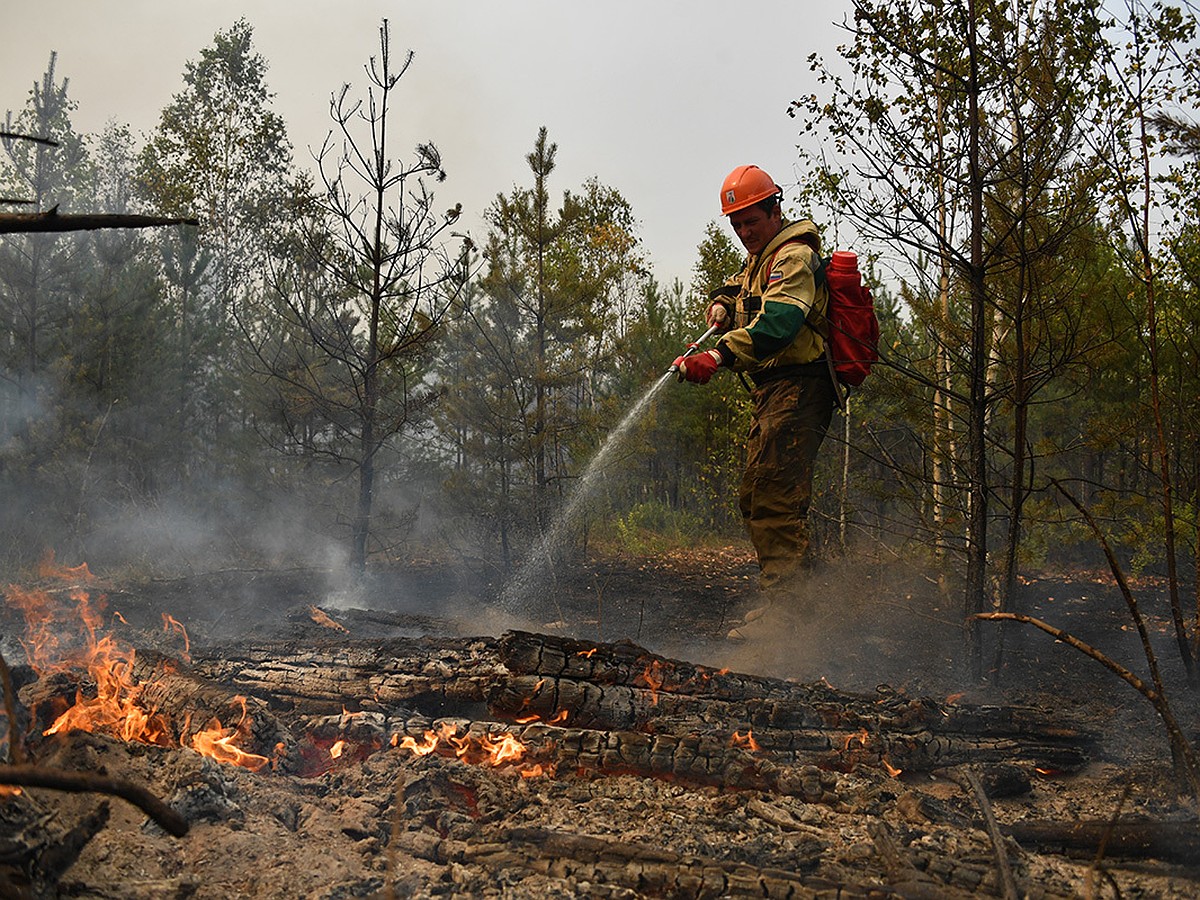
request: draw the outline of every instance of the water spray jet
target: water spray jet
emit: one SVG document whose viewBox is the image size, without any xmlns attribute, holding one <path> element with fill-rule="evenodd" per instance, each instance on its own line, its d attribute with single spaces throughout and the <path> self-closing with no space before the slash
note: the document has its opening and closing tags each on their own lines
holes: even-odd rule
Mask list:
<svg viewBox="0 0 1200 900">
<path fill-rule="evenodd" d="M 520 570 L 501 593 L 501 607 L 511 613 L 530 614 L 530 601 L 535 586 L 551 572 L 556 549 L 561 544 L 571 525 L 581 516 L 588 498 L 600 482 L 600 476 L 608 463 L 664 385 L 678 372 L 678 365 L 673 364 L 643 395 L 605 439 L 579 478 L 571 495 L 548 529 L 527 556 Z M 696 352 L 700 345 L 715 333 L 719 326 L 714 325 L 698 338 L 688 344 L 681 358 L 685 358 Z"/>
</svg>

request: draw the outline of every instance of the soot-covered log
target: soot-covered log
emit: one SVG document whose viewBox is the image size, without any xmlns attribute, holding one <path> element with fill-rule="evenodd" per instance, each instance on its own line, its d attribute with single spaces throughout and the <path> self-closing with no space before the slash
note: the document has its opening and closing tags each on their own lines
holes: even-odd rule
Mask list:
<svg viewBox="0 0 1200 900">
<path fill-rule="evenodd" d="M 396 706 L 482 703 L 489 687 L 508 673 L 499 662 L 494 641 L 486 638 L 446 639 L 417 638 L 374 641 L 348 640 L 301 644 L 293 642 L 265 642 L 194 651 L 196 670 L 212 680 L 221 681 L 248 693 L 270 698 L 277 706 L 304 712 L 335 711 L 343 707 L 363 705 L 381 708 Z"/>
<path fill-rule="evenodd" d="M 417 710 L 427 715 L 498 719 L 522 725 L 536 722 L 604 733 L 638 733 L 687 739 L 696 736 L 720 746 L 743 744 L 760 760 L 787 767 L 810 766 L 843 771 L 867 766 L 897 774 L 974 763 L 1022 762 L 1059 771 L 1074 771 L 1083 765 L 1092 735 L 1029 709 L 961 707 L 884 689 L 870 695 L 841 692 L 824 683 L 803 684 L 719 670 L 659 656 L 630 643 L 599 644 L 524 632 L 508 632 L 500 638 L 394 639 L 374 642 L 266 643 L 196 652 L 195 671 L 238 691 L 257 696 L 282 713 L 313 715 L 349 711 Z"/>
<path fill-rule="evenodd" d="M 1200 868 L 1200 823 L 1144 820 L 1118 822 L 1090 821 L 1068 822 L 1024 821 L 1001 827 L 1021 845 L 1093 859 L 1102 848 L 1106 857 L 1135 858 L 1151 858 Z"/>
<path fill-rule="evenodd" d="M 599 644 L 524 632 L 508 632 L 500 641 L 501 660 L 514 674 L 489 695 L 489 708 L 499 717 L 557 719 L 582 727 L 678 733 L 719 723 L 752 733 L 761 751 L 782 762 L 814 764 L 845 769 L 858 765 L 921 771 L 967 763 L 1027 760 L 1041 767 L 1070 772 L 1082 767 L 1095 736 L 1064 721 L 1060 713 L 1051 718 L 1029 708 L 955 706 L 885 690 L 869 695 L 841 692 L 824 683 L 801 684 L 719 670 L 658 656 L 632 644 Z"/>
</svg>

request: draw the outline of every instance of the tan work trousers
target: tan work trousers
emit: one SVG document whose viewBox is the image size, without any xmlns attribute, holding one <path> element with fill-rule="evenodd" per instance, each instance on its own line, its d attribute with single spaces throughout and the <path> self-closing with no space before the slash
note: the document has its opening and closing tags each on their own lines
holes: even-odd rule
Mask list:
<svg viewBox="0 0 1200 900">
<path fill-rule="evenodd" d="M 747 461 L 740 492 L 740 510 L 760 565 L 759 585 L 765 592 L 783 588 L 803 569 L 810 565 L 810 542 L 807 516 L 811 501 L 814 462 L 829 425 L 836 400 L 830 376 L 795 374 L 777 378 L 753 390 L 754 411 L 747 443 Z"/>
</svg>

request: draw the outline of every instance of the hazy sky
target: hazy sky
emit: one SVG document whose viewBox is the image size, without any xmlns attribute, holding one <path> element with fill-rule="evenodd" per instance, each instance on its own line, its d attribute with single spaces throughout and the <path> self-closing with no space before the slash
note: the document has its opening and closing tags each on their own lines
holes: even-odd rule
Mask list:
<svg viewBox="0 0 1200 900">
<path fill-rule="evenodd" d="M 79 132 L 98 132 L 109 120 L 128 124 L 140 138 L 155 128 L 160 111 L 181 88 L 184 65 L 241 16 L 252 23 L 256 50 L 267 59 L 274 108 L 286 121 L 299 164 L 307 165 L 330 129 L 329 96 L 346 82 L 365 91 L 364 63 L 377 52 L 379 21 L 389 18 L 394 56 L 413 49 L 415 62 L 401 83 L 393 147 L 405 158 L 416 143 L 431 140 L 442 152 L 448 180 L 437 188 L 438 203 L 464 204 L 464 226 L 481 239 L 481 211 L 498 194 L 530 182 L 525 158 L 543 124 L 559 150 L 550 188 L 555 199 L 593 175 L 631 202 L 649 258 L 659 281 L 688 280 L 705 224 L 719 218 L 718 188 L 728 170 L 750 162 L 768 170 L 785 189 L 797 182 L 798 123 L 785 114 L 789 100 L 818 90 L 805 62 L 812 51 L 829 57 L 846 36 L 837 26 L 849 12 L 850 0 L 812 3 L 784 0 L 732 3 L 709 0 L 608 0 L 602 3 L 567 0 L 354 0 L 348 3 L 319 0 L 52 0 L 43 3 L 6 0 L 0 54 L 0 111 L 21 109 L 54 50 L 58 52 L 57 76 L 69 78 L 69 94 L 79 105 L 72 119 Z"/>
</svg>

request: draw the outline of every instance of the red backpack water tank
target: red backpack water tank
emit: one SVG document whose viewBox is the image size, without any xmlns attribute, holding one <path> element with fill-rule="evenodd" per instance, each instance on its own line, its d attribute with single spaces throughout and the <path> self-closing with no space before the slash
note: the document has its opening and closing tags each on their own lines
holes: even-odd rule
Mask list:
<svg viewBox="0 0 1200 900">
<path fill-rule="evenodd" d="M 856 253 L 836 250 L 823 266 L 829 290 L 829 307 L 827 315 L 829 326 L 828 349 L 837 378 L 843 385 L 860 386 L 878 359 L 879 326 L 869 288 L 864 283 L 858 269 Z"/>
</svg>

